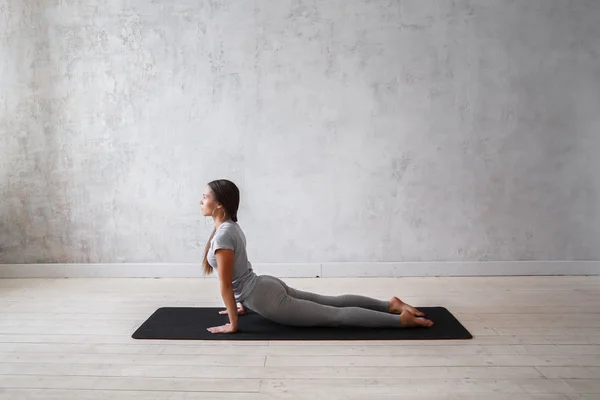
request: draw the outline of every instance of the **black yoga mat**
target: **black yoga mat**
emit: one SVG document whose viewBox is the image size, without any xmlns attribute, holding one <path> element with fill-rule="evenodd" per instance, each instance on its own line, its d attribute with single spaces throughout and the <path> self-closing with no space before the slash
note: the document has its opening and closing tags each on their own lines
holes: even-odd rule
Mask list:
<svg viewBox="0 0 600 400">
<path fill-rule="evenodd" d="M 445 307 L 423 307 L 417 308 L 434 322 L 434 326 L 429 328 L 403 328 L 397 329 L 391 328 L 321 327 L 315 328 L 283 326 L 272 322 L 255 313 L 249 313 L 238 317 L 238 332 L 231 334 L 215 334 L 208 332 L 206 328 L 223 325 L 229 321 L 227 315 L 219 315 L 220 308 L 164 307 L 157 310 L 133 333 L 132 338 L 137 339 L 205 340 L 262 340 L 266 341 L 283 340 L 307 341 L 312 340 L 393 340 L 450 339 L 469 339 L 473 337 L 454 316 Z"/>
</svg>

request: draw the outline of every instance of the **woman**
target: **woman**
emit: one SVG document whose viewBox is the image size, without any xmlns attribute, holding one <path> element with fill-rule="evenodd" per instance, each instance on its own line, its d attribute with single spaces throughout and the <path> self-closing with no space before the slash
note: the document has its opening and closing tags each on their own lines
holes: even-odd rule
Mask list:
<svg viewBox="0 0 600 400">
<path fill-rule="evenodd" d="M 429 327 L 433 325 L 433 321 L 423 318 L 424 314 L 395 296 L 387 302 L 358 295 L 326 296 L 297 290 L 288 286 L 281 280 L 272 276 L 255 274 L 247 256 L 245 235 L 238 224 L 237 213 L 240 199 L 239 190 L 233 182 L 226 180 L 214 180 L 207 185 L 200 204 L 204 216 L 212 216 L 215 228 L 205 248 L 203 264 L 205 275 L 211 274 L 217 268 L 220 285 L 220 292 L 226 307 L 222 314 L 228 314 L 230 322 L 222 326 L 207 328 L 212 333 L 235 333 L 238 328 L 238 316 L 244 314 L 247 308 L 276 323 L 297 326 L 347 326 L 370 327 Z"/>
</svg>

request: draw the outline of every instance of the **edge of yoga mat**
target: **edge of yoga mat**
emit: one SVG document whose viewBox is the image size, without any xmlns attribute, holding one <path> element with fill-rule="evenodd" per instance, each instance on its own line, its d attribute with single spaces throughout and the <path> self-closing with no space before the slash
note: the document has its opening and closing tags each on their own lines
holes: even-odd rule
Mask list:
<svg viewBox="0 0 600 400">
<path fill-rule="evenodd" d="M 133 339 L 148 340 L 231 340 L 254 341 L 335 341 L 358 340 L 368 341 L 387 340 L 464 340 L 473 338 L 470 332 L 444 307 L 416 307 L 434 321 L 434 326 L 430 328 L 369 328 L 343 327 L 293 327 L 280 325 L 269 321 L 257 314 L 251 313 L 239 317 L 238 322 L 239 327 L 238 332 L 231 334 L 213 334 L 207 331 L 208 327 L 222 325 L 228 322 L 228 316 L 218 314 L 224 308 L 210 307 L 160 307 L 140 325 L 131 336 Z"/>
</svg>

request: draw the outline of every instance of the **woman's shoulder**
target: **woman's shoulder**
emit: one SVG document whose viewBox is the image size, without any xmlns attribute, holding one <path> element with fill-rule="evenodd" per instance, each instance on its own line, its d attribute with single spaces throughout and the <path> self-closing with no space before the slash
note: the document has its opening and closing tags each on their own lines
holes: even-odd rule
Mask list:
<svg viewBox="0 0 600 400">
<path fill-rule="evenodd" d="M 215 237 L 227 236 L 233 237 L 237 236 L 241 233 L 241 229 L 238 224 L 232 221 L 226 221 L 221 224 L 221 225 L 217 230 L 215 234 Z"/>
<path fill-rule="evenodd" d="M 223 230 L 229 231 L 241 229 L 237 223 L 231 220 L 227 220 L 222 223 L 221 228 Z"/>
</svg>

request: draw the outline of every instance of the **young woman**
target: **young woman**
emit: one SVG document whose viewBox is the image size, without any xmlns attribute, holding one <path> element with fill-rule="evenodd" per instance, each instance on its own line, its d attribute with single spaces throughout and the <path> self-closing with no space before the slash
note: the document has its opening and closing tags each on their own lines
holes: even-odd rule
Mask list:
<svg viewBox="0 0 600 400">
<path fill-rule="evenodd" d="M 370 327 L 429 327 L 433 325 L 433 321 L 423 318 L 424 314 L 396 297 L 392 297 L 388 302 L 358 295 L 326 296 L 297 290 L 290 287 L 278 278 L 267 275 L 257 275 L 253 270 L 246 251 L 246 238 L 238 223 L 237 213 L 240 199 L 239 190 L 233 182 L 226 180 L 216 180 L 208 183 L 200 203 L 203 216 L 212 216 L 215 228 L 205 248 L 203 264 L 205 274 L 210 274 L 217 268 L 220 286 L 220 292 L 226 307 L 222 314 L 228 314 L 230 322 L 222 326 L 207 328 L 212 333 L 235 333 L 238 328 L 238 316 L 243 314 L 249 309 L 276 323 L 295 326 L 347 326 Z"/>
</svg>

